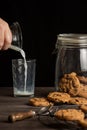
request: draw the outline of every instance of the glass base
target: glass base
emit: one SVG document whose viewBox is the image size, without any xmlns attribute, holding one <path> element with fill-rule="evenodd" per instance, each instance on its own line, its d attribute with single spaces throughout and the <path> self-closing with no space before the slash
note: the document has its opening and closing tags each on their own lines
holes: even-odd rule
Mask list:
<svg viewBox="0 0 87 130">
<path fill-rule="evenodd" d="M 16 94 L 14 94 L 14 97 L 34 97 L 34 94 L 30 95 L 24 95 L 20 94 L 22 95 Z"/>
</svg>

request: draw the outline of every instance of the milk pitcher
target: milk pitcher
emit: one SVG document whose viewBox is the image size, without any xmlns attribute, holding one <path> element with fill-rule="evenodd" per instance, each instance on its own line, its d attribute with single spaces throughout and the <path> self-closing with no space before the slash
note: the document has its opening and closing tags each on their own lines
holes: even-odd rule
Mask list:
<svg viewBox="0 0 87 130">
<path fill-rule="evenodd" d="M 12 34 L 12 43 L 10 49 L 17 50 L 17 48 L 21 48 L 22 50 L 23 44 L 23 39 L 21 27 L 19 23 L 18 22 L 14 22 L 10 27 Z"/>
</svg>

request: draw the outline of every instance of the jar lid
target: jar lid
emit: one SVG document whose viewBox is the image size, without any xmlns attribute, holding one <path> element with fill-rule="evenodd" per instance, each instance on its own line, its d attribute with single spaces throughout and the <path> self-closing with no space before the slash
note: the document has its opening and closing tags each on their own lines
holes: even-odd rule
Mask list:
<svg viewBox="0 0 87 130">
<path fill-rule="evenodd" d="M 56 47 L 59 45 L 82 45 L 83 47 L 83 45 L 87 46 L 87 34 L 74 34 L 71 33 L 67 34 L 61 34 L 57 35 L 57 42 Z"/>
</svg>

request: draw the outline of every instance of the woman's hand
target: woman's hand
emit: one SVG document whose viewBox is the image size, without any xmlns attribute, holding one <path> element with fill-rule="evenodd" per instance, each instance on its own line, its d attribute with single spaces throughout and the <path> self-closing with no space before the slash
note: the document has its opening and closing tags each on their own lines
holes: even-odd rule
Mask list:
<svg viewBox="0 0 87 130">
<path fill-rule="evenodd" d="M 0 50 L 6 50 L 10 47 L 12 40 L 12 34 L 9 26 L 7 22 L 0 18 Z"/>
</svg>

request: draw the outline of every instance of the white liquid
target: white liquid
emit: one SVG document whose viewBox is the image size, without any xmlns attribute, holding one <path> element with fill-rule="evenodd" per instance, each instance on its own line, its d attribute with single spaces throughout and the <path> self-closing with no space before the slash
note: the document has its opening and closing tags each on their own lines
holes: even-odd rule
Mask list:
<svg viewBox="0 0 87 130">
<path fill-rule="evenodd" d="M 24 86 L 24 93 L 26 93 L 26 88 L 27 76 L 27 65 L 25 51 L 24 53 L 23 49 L 20 48 L 13 45 L 11 45 L 10 49 L 12 49 L 16 51 L 20 52 L 24 60 L 25 73 Z"/>
<path fill-rule="evenodd" d="M 24 86 L 24 92 L 26 92 L 26 88 L 27 76 L 27 65 L 25 53 L 21 48 L 20 51 L 21 54 L 24 59 L 24 61 L 25 73 Z"/>
</svg>

